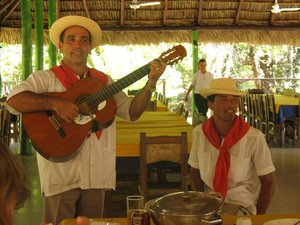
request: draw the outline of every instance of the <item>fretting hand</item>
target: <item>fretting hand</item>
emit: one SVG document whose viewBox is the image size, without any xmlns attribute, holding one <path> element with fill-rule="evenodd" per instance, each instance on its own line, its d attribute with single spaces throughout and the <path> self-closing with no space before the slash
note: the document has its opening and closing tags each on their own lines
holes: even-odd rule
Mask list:
<svg viewBox="0 0 300 225">
<path fill-rule="evenodd" d="M 166 66 L 166 64 L 157 60 L 152 60 L 154 61 L 150 62 L 151 71 L 150 72 L 148 75 L 148 83 L 150 87 L 155 87 L 158 80 L 165 70 Z"/>
</svg>

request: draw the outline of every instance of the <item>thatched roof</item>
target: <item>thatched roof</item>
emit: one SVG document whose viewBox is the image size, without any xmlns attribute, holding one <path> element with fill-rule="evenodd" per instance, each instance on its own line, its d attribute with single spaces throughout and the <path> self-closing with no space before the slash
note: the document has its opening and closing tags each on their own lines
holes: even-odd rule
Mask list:
<svg viewBox="0 0 300 225">
<path fill-rule="evenodd" d="M 130 9 L 131 0 L 57 0 L 57 15 L 60 17 L 68 15 L 78 15 L 90 17 L 100 25 L 103 31 L 103 44 L 125 45 L 126 44 L 143 44 L 165 42 L 191 42 L 191 36 L 192 30 L 199 30 L 199 42 L 213 42 L 217 43 L 226 42 L 244 42 L 256 44 L 284 44 L 300 46 L 300 11 L 288 12 L 282 12 L 278 14 L 271 13 L 272 5 L 274 5 L 274 0 L 186 0 L 182 1 L 176 0 L 160 0 L 160 5 L 143 7 L 136 10 Z M 3 0 L 0 4 L 0 42 L 13 43 L 21 43 L 20 0 Z M 289 8 L 293 7 L 300 8 L 300 0 L 277 0 L 281 8 Z M 45 42 L 47 42 L 48 11 L 48 1 L 44 1 L 44 14 Z M 32 1 L 32 23 L 34 32 L 34 1 Z M 153 0 L 138 0 L 139 3 L 149 2 Z"/>
</svg>

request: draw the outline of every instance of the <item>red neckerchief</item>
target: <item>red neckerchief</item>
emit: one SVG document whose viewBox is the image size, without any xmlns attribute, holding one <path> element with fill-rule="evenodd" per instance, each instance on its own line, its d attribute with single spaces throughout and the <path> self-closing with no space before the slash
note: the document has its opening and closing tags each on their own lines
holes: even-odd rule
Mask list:
<svg viewBox="0 0 300 225">
<path fill-rule="evenodd" d="M 202 129 L 206 137 L 209 141 L 215 148 L 219 149 L 219 156 L 216 165 L 215 174 L 213 182 L 214 191 L 221 193 L 224 200 L 227 192 L 228 184 L 228 173 L 230 166 L 230 154 L 229 149 L 235 144 L 247 133 L 250 127 L 241 117 L 237 116 L 236 117 L 232 126 L 229 131 L 224 138 L 223 143 L 221 147 L 221 141 L 214 122 L 213 115 L 202 124 Z"/>
<path fill-rule="evenodd" d="M 73 87 L 74 84 L 78 81 L 79 81 L 79 77 L 74 74 L 62 61 L 62 63 L 61 65 L 52 67 L 51 69 L 62 84 L 67 90 Z M 87 66 L 85 73 L 86 74 L 91 77 L 94 77 L 100 79 L 102 83 L 106 85 L 108 81 L 108 77 L 103 73 L 95 69 L 89 68 Z M 97 131 L 96 134 L 98 138 L 99 139 L 102 133 L 102 129 L 101 129 Z"/>
</svg>

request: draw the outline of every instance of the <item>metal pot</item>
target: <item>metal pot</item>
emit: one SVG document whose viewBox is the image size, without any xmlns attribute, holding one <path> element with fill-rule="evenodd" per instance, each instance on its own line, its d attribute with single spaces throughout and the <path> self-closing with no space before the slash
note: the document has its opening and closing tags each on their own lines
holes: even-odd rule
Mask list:
<svg viewBox="0 0 300 225">
<path fill-rule="evenodd" d="M 155 200 L 149 205 L 149 209 L 153 222 L 157 225 L 197 225 L 218 224 L 222 224 L 222 220 L 221 216 L 222 211 L 223 203 L 222 199 L 218 196 L 214 194 L 209 194 L 201 192 L 191 191 L 187 192 L 178 192 L 166 195 Z"/>
</svg>

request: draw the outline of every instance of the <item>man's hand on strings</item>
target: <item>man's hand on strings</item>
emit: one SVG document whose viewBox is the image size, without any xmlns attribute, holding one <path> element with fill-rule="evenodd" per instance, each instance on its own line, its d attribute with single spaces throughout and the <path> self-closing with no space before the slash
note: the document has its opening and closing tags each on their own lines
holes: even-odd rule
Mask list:
<svg viewBox="0 0 300 225">
<path fill-rule="evenodd" d="M 79 109 L 77 105 L 72 102 L 60 99 L 57 99 L 54 104 L 54 110 L 60 118 L 61 117 L 64 121 L 69 122 L 73 122 L 75 119 L 79 114 Z"/>
</svg>

